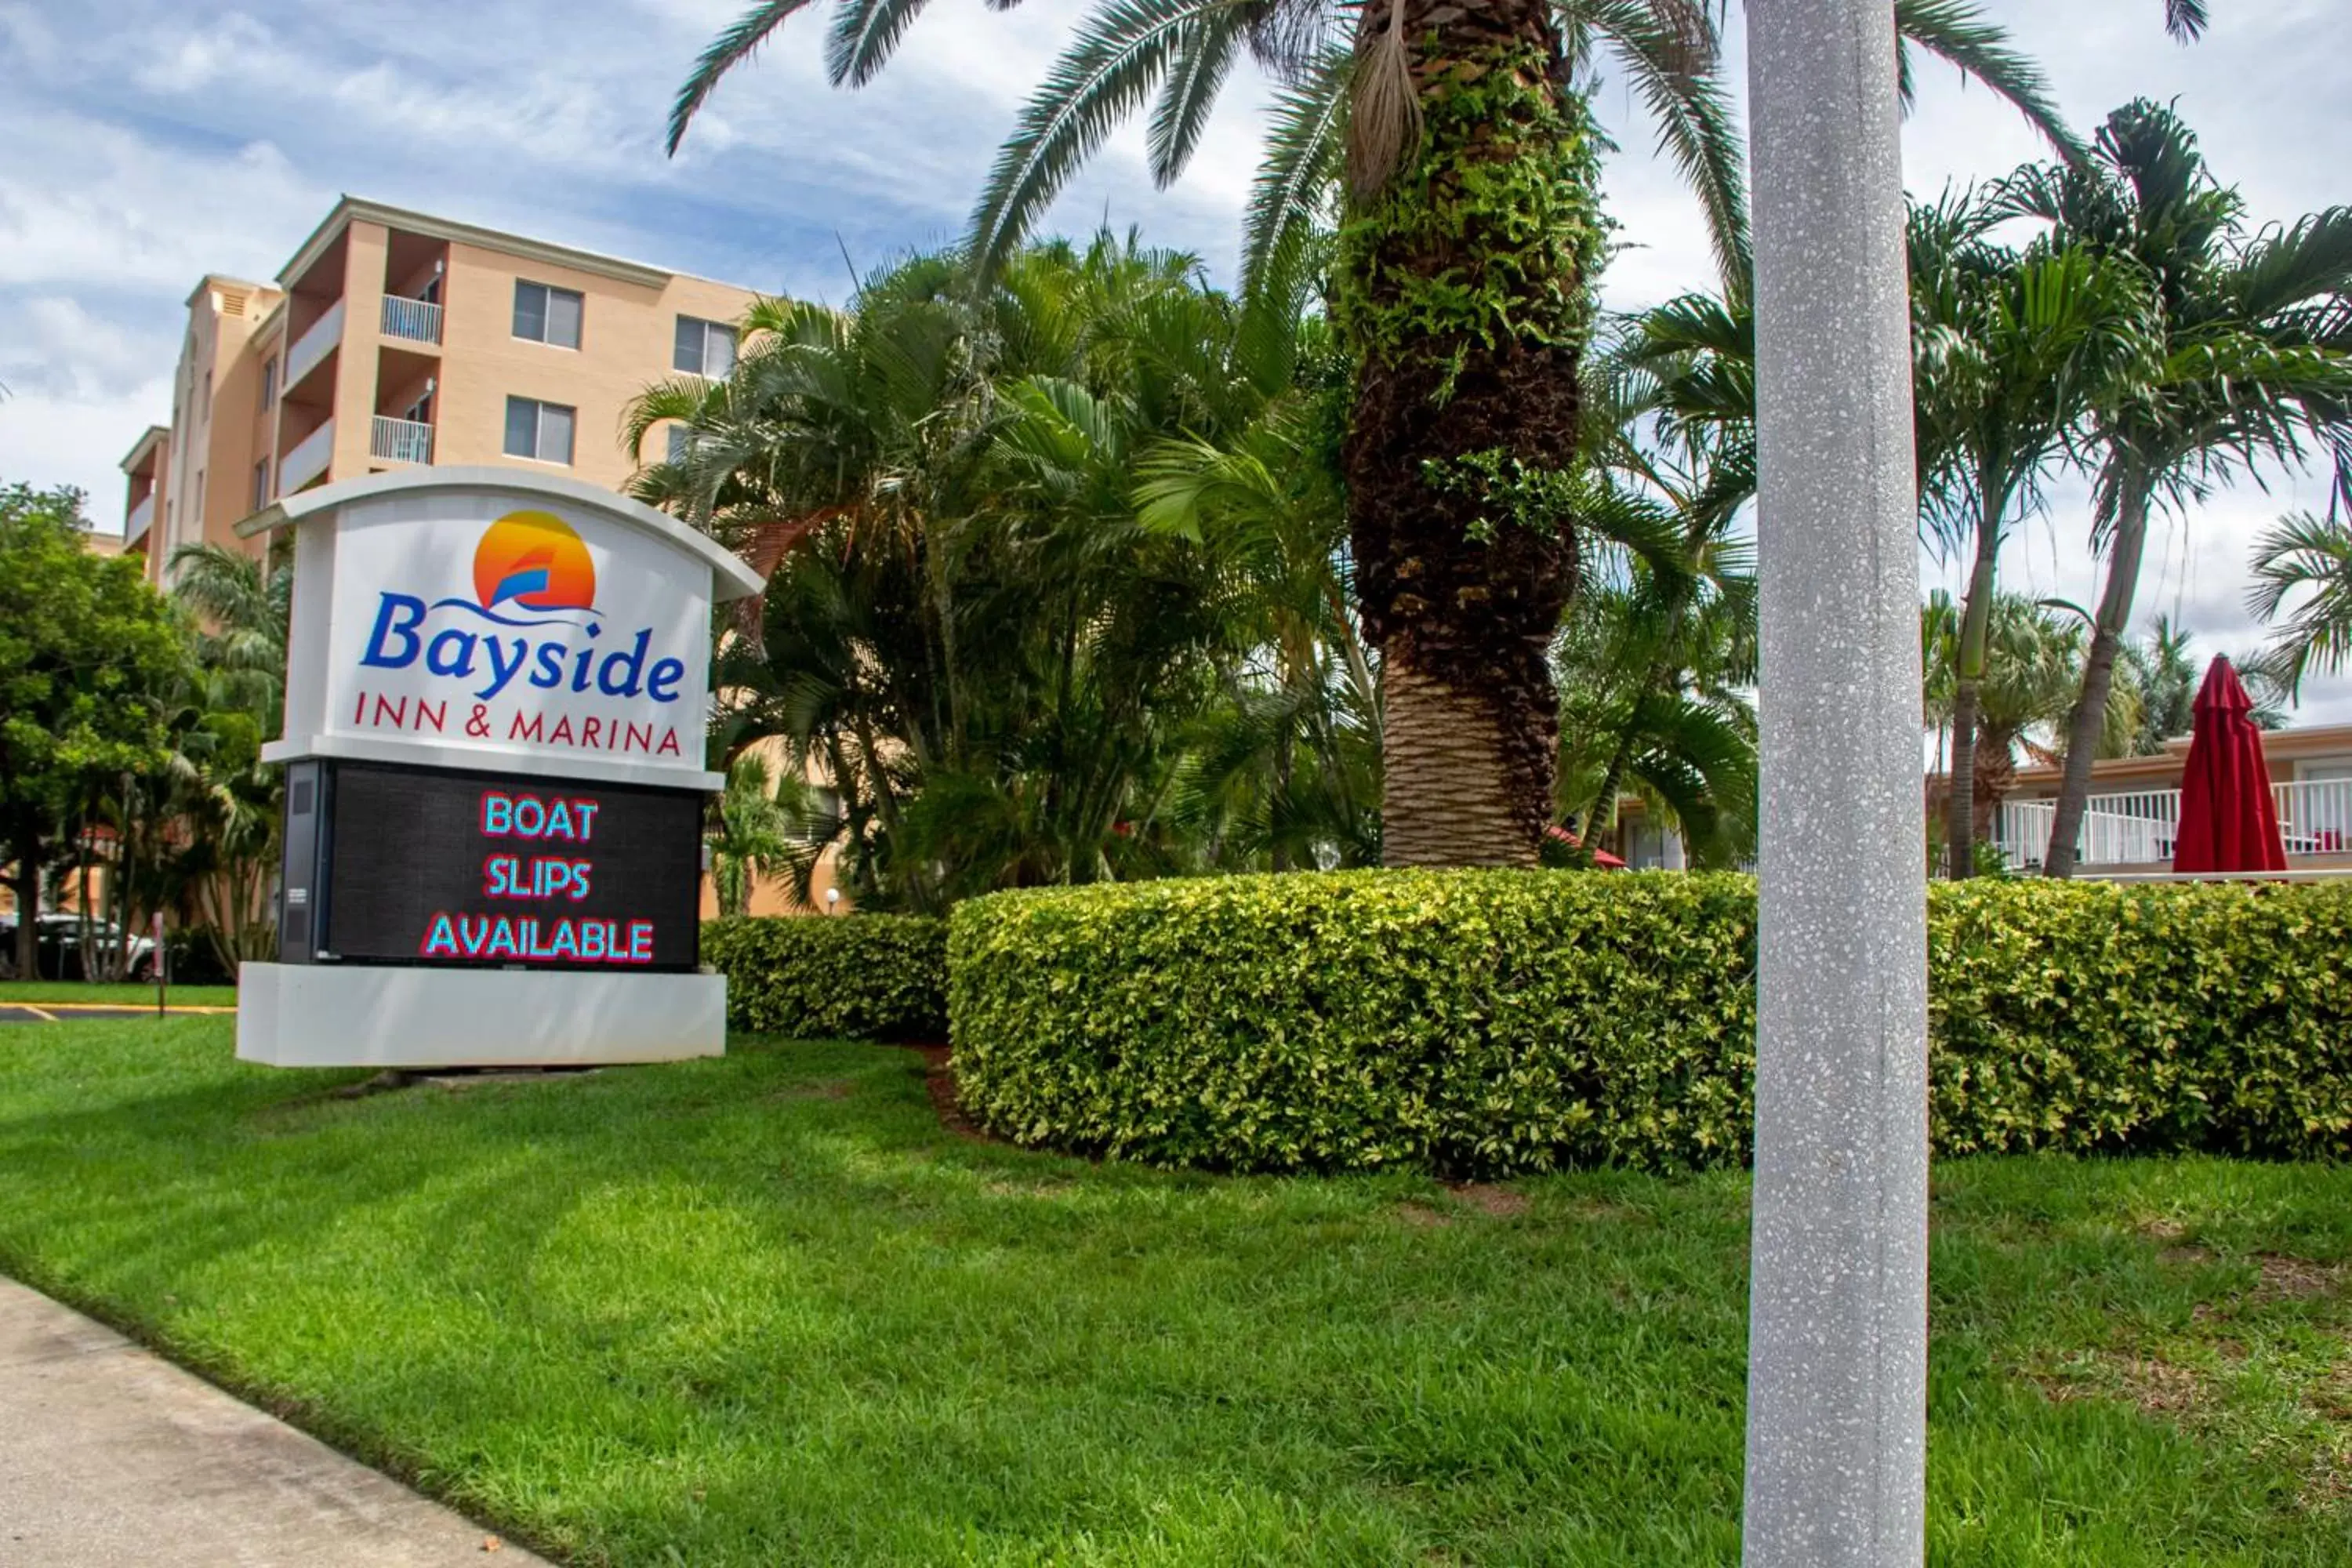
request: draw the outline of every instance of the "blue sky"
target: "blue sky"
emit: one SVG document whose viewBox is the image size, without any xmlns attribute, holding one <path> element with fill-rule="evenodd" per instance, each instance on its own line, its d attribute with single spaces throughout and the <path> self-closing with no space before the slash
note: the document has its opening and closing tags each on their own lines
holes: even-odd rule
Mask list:
<svg viewBox="0 0 2352 1568">
<path fill-rule="evenodd" d="M 993 150 L 1085 0 L 1033 0 L 1004 13 L 972 0 L 936 0 L 875 85 L 844 93 L 823 82 L 821 19 L 801 18 L 720 94 L 675 162 L 659 149 L 667 100 L 700 47 L 740 9 L 736 0 L 514 0 L 471 5 L 371 0 L 194 7 L 142 0 L 0 5 L 0 477 L 86 487 L 100 527 L 121 526 L 120 458 L 143 426 L 164 416 L 185 296 L 205 270 L 269 278 L 342 191 L 770 289 L 840 300 L 849 268 L 956 236 Z M 2352 55 L 2352 6 L 2342 0 L 2221 0 L 2207 40 L 2183 49 L 2161 33 L 2161 0 L 1994 0 L 1987 6 L 2046 68 L 2064 111 L 2083 129 L 2134 94 L 2179 100 L 2222 177 L 2242 186 L 2259 222 L 2352 200 L 2352 106 L 2342 63 Z M 1266 93 L 1243 76 L 1184 181 L 1157 193 L 1143 172 L 1139 131 L 1123 137 L 1061 201 L 1055 226 L 1140 225 L 1150 241 L 1196 249 L 1219 274 L 1228 271 Z M 2208 651 L 2250 646 L 2257 636 L 2242 605 L 2250 539 L 2282 509 L 2325 504 L 2322 479 L 2284 475 L 2221 490 L 2157 541 L 2141 602 L 2185 617 Z M 1605 280 L 1611 304 L 1636 306 L 1708 279 L 1697 209 L 1650 152 L 1654 133 L 1622 89 L 1604 85 L 1598 108 L 1624 149 L 1607 169 L 1607 201 L 1628 245 Z M 2000 174 L 2041 153 L 2030 132 L 1989 95 L 1931 66 L 1906 136 L 1906 181 L 1916 195 Z M 2095 590 L 2081 487 L 2062 482 L 2004 565 L 2019 586 L 2087 601 Z M 2352 680 L 2307 693 L 2306 716 L 2352 719 Z"/>
</svg>

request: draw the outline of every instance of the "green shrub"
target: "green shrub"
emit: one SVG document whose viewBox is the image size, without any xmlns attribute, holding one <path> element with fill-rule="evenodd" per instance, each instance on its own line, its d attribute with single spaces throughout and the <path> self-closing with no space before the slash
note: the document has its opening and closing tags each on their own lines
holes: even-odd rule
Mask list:
<svg viewBox="0 0 2352 1568">
<path fill-rule="evenodd" d="M 859 913 L 846 917 L 737 918 L 705 922 L 702 931 L 702 961 L 729 977 L 729 1022 L 732 1028 L 806 1038 L 942 1039 L 946 1037 L 945 962 L 946 921 L 932 918 Z"/>
<path fill-rule="evenodd" d="M 1422 1168 L 1490 1174 L 1603 1162 L 1676 1169 L 1744 1160 L 1752 1110 L 1756 905 L 1751 878 L 1472 871 L 1350 873 L 1181 880 L 1007 893 L 963 903 L 951 917 L 950 985 L 958 1073 L 965 1109 L 1012 1140 L 1160 1163 L 1253 1170 Z M 1937 887 L 1930 900 L 1933 1130 L 1938 1150 L 2207 1148 L 2288 1155 L 2352 1151 L 2352 887 L 2160 886 L 2029 881 Z"/>
</svg>

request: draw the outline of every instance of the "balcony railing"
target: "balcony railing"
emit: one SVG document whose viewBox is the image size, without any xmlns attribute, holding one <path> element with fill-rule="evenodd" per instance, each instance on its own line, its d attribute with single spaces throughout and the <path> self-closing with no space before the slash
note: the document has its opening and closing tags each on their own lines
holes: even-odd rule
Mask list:
<svg viewBox="0 0 2352 1568">
<path fill-rule="evenodd" d="M 441 341 L 441 308 L 437 303 L 388 294 L 383 299 L 382 329 L 384 335 L 422 342 L 437 343 Z"/>
<path fill-rule="evenodd" d="M 124 536 L 126 547 L 134 543 L 148 532 L 152 524 L 154 509 L 154 497 L 152 492 L 129 510 L 126 519 Z"/>
<path fill-rule="evenodd" d="M 294 388 L 331 352 L 340 344 L 343 323 L 343 301 L 339 299 L 295 343 L 288 354 L 285 372 L 279 389 L 281 394 Z"/>
<path fill-rule="evenodd" d="M 278 494 L 291 495 L 326 470 L 331 458 L 334 437 L 334 423 L 330 418 L 284 455 L 279 463 Z"/>
<path fill-rule="evenodd" d="M 432 460 L 433 427 L 430 424 L 378 415 L 373 416 L 371 436 L 371 452 L 377 458 L 409 463 L 429 464 Z"/>
<path fill-rule="evenodd" d="M 2168 866 L 2178 840 L 2181 792 L 2176 789 L 2091 795 L 2077 841 L 2078 861 L 2086 866 Z M 2352 778 L 2275 783 L 2272 787 L 2285 851 L 2292 857 L 2352 853 Z M 2036 869 L 2042 864 L 2054 822 L 2055 803 L 2050 799 L 2004 802 L 1994 826 L 1994 842 L 2012 867 Z"/>
</svg>

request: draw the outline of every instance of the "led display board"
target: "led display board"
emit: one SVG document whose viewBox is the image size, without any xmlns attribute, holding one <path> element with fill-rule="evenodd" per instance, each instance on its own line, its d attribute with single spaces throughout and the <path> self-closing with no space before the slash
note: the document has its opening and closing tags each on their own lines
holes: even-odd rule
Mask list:
<svg viewBox="0 0 2352 1568">
<path fill-rule="evenodd" d="M 569 781 L 540 776 L 339 762 L 319 772 L 316 868 L 310 875 L 311 962 L 637 973 L 692 971 L 698 963 L 702 795 L 696 791 Z"/>
</svg>

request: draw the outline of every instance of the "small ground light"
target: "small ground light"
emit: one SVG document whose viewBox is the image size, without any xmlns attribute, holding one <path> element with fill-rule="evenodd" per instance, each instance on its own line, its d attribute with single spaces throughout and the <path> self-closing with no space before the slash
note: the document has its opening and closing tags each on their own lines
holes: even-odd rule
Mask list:
<svg viewBox="0 0 2352 1568">
<path fill-rule="evenodd" d="M 841 897 L 840 890 L 836 888 L 827 889 L 825 896 L 829 914 L 836 912 Z"/>
</svg>

